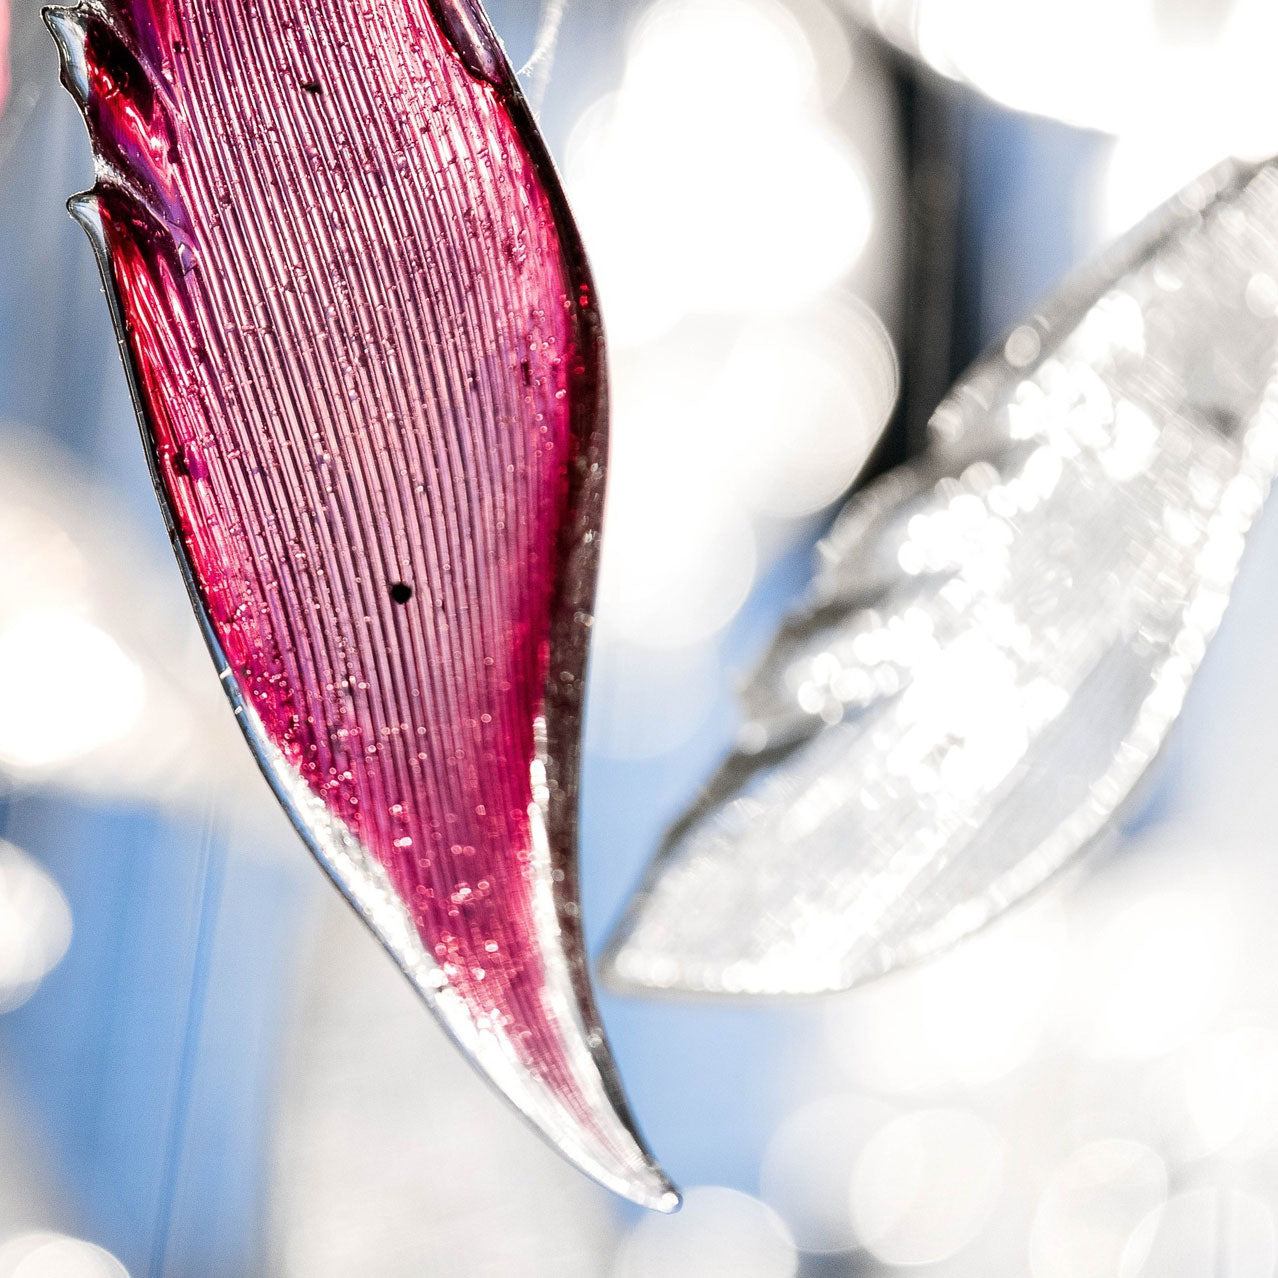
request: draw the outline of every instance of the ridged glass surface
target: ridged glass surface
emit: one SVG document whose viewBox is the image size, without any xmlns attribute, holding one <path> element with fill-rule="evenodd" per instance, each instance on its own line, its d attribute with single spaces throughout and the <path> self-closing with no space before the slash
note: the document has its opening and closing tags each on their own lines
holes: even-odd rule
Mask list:
<svg viewBox="0 0 1278 1278">
<path fill-rule="evenodd" d="M 82 104 L 95 150 L 97 185 L 71 207 L 96 242 L 113 301 L 159 493 L 227 689 L 265 771 L 308 842 L 471 1057 L 566 1154 L 608 1185 L 649 1204 L 670 1206 L 669 1189 L 631 1132 L 583 970 L 574 868 L 580 700 L 604 473 L 602 342 L 584 258 L 542 146 L 484 14 L 468 0 L 323 0 L 300 7 L 277 0 L 121 0 L 50 13 L 68 87 Z"/>
<path fill-rule="evenodd" d="M 803 993 L 839 989 L 950 944 L 1035 888 L 1103 830 L 1154 759 L 1223 612 L 1249 527 L 1271 484 L 1278 441 L 1278 163 L 1254 170 L 1222 169 L 1187 190 L 1069 290 L 1008 336 L 1001 350 L 964 379 L 935 415 L 930 453 L 880 480 L 851 502 L 825 544 L 812 598 L 788 623 L 744 691 L 744 721 L 736 752 L 668 841 L 611 947 L 611 974 L 624 985 L 725 993 Z"/>
</svg>

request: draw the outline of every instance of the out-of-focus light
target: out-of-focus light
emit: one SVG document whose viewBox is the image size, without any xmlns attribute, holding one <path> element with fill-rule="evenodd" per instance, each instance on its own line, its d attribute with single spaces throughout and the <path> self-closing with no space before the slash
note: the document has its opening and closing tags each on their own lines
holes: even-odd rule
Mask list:
<svg viewBox="0 0 1278 1278">
<path fill-rule="evenodd" d="M 30 1233 L 8 1240 L 0 1246 L 0 1278 L 128 1278 L 128 1272 L 124 1265 L 109 1252 L 95 1244 L 68 1236 L 52 1233 Z"/>
<path fill-rule="evenodd" d="M 1111 144 L 1101 180 L 1097 183 L 1098 205 L 1095 217 L 1097 236 L 1102 239 L 1114 238 L 1137 224 L 1140 220 L 1230 152 L 1200 119 L 1181 128 L 1167 128 L 1165 122 L 1118 138 Z"/>
<path fill-rule="evenodd" d="M 992 1127 L 974 1114 L 955 1110 L 929 1110 L 906 1115 L 887 1124 L 865 1145 L 854 1170 L 851 1201 L 854 1227 L 861 1244 L 882 1261 L 892 1265 L 927 1265 L 946 1260 L 976 1240 L 985 1229 L 999 1198 L 1003 1184 L 1004 1141 Z"/>
<path fill-rule="evenodd" d="M 786 517 L 806 516 L 835 500 L 852 483 L 876 441 L 896 400 L 898 371 L 894 348 L 880 320 L 867 307 L 851 302 L 828 304 L 813 314 L 784 321 L 757 320 L 743 331 L 722 369 L 712 401 L 714 446 L 743 500 L 758 513 Z"/>
<path fill-rule="evenodd" d="M 747 514 L 721 479 L 722 468 L 702 425 L 706 404 L 693 360 L 684 352 L 619 371 L 612 437 L 612 455 L 597 611 L 599 636 L 649 648 L 668 649 L 694 645 L 715 634 L 733 617 L 748 594 L 756 570 L 756 542 Z"/>
<path fill-rule="evenodd" d="M 1005 105 L 1110 133 L 1125 134 L 1160 125 L 1168 138 L 1209 124 L 1217 139 L 1217 156 L 1232 152 L 1258 155 L 1278 144 L 1270 61 L 1278 36 L 1278 12 L 1269 0 L 1074 0 L 1069 4 L 1028 4 L 1020 0 L 850 0 L 851 7 L 942 74 L 968 83 Z"/>
<path fill-rule="evenodd" d="M 61 960 L 69 947 L 72 931 L 72 918 L 66 899 L 53 879 L 26 854 L 7 842 L 0 841 L 0 1013 L 12 1010 L 27 1000 L 42 980 Z"/>
<path fill-rule="evenodd" d="M 1273 1212 L 1264 1201 L 1236 1189 L 1223 1187 L 1204 1187 L 1182 1193 L 1149 1214 L 1133 1233 L 1122 1258 L 1118 1278 L 1271 1278 L 1278 1260 Z"/>
<path fill-rule="evenodd" d="M 671 501 L 669 487 L 663 491 L 656 466 L 646 469 L 654 484 L 645 490 L 640 476 L 632 472 L 626 484 L 615 485 L 609 499 L 609 532 L 600 573 L 597 614 L 602 631 L 626 642 L 653 648 L 678 648 L 693 645 L 717 633 L 736 613 L 748 594 L 755 575 L 756 555 L 754 534 L 746 515 L 707 494 Z"/>
<path fill-rule="evenodd" d="M 669 649 L 698 643 L 727 625 L 745 599 L 759 567 L 760 547 L 755 521 L 809 515 L 839 495 L 859 472 L 896 399 L 897 374 L 894 350 L 880 321 L 860 303 L 850 299 L 825 303 L 787 321 L 759 320 L 746 324 L 725 360 L 712 341 L 665 342 L 619 361 L 616 371 L 611 470 L 598 610 L 600 632 L 637 645 Z"/>
<path fill-rule="evenodd" d="M 895 1115 L 885 1103 L 866 1096 L 848 1095 L 823 1098 L 794 1111 L 777 1129 L 769 1143 L 760 1168 L 761 1197 L 783 1217 L 800 1249 L 814 1254 L 848 1251 L 858 1245 L 849 1198 L 855 1166 L 867 1140 Z"/>
<path fill-rule="evenodd" d="M 1071 1155 L 1052 1176 L 1035 1211 L 1028 1242 L 1032 1278 L 1081 1278 L 1086 1275 L 1116 1275 L 1133 1230 L 1166 1202 L 1168 1176 L 1163 1160 L 1150 1148 L 1136 1141 L 1108 1138 L 1088 1144 Z"/>
<path fill-rule="evenodd" d="M 688 314 L 732 314 L 784 309 L 812 297 L 847 274 L 865 249 L 874 221 L 873 201 L 859 157 L 825 117 L 818 91 L 818 62 L 797 20 L 773 0 L 658 0 L 639 22 L 628 45 L 625 75 L 620 90 L 584 115 L 567 149 L 566 176 L 607 304 L 611 338 L 620 348 L 654 338 Z M 761 91 L 742 91 L 742 66 Z"/>
<path fill-rule="evenodd" d="M 811 106 L 817 94 L 817 59 L 800 26 L 784 4 L 772 0 L 658 0 L 643 13 L 628 45 L 625 85 L 675 124 L 683 123 L 680 99 L 670 91 L 704 95 L 707 108 L 722 112 L 725 107 L 715 92 L 737 84 L 743 59 L 766 77 L 769 102 L 788 114 Z"/>
<path fill-rule="evenodd" d="M 1058 900 L 1047 896 L 1027 908 L 1014 912 L 936 961 L 902 973 L 831 1004 L 826 1030 L 833 1050 L 861 1085 L 886 1093 L 904 1094 L 976 1086 L 1005 1076 L 1028 1059 L 1042 1037 L 1066 956 L 1067 934 L 1064 912 Z"/>
<path fill-rule="evenodd" d="M 1208 1037 L 1194 1044 L 1187 1054 L 1183 1067 L 1185 1102 L 1199 1137 L 1199 1154 L 1213 1153 L 1237 1142 L 1249 1149 L 1264 1149 L 1278 1139 L 1278 1031 L 1265 1027 L 1247 1027 Z"/>
<path fill-rule="evenodd" d="M 613 1271 L 615 1278 L 793 1278 L 799 1264 L 796 1247 L 782 1220 L 769 1206 L 745 1194 L 723 1187 L 705 1186 L 688 1190 L 681 1212 L 671 1217 L 647 1216 L 632 1229 L 620 1246 Z"/>
<path fill-rule="evenodd" d="M 608 1275 L 620 1228 L 610 1199 L 512 1116 L 444 1037 L 423 1025 L 415 994 L 373 945 L 353 911 L 328 893 L 313 944 L 315 961 L 299 974 L 294 996 L 307 1013 L 296 1018 L 283 1069 L 270 1146 L 270 1264 L 253 1268 L 274 1278 L 561 1278 Z M 369 1060 L 377 1061 L 377 1086 L 367 1086 Z"/>
<path fill-rule="evenodd" d="M 1083 958 L 1080 993 L 1086 1043 L 1092 1054 L 1102 1058 L 1151 1057 L 1174 1050 L 1210 1026 L 1228 992 L 1235 959 L 1223 905 L 1201 895 L 1170 891 L 1138 901 L 1113 918 Z"/>
<path fill-rule="evenodd" d="M 111 636 L 80 616 L 66 610 L 21 613 L 0 628 L 0 695 L 5 711 L 0 717 L 0 762 L 11 766 L 37 768 L 74 759 L 127 734 L 141 714 L 145 691 L 142 673 Z"/>
<path fill-rule="evenodd" d="M 607 311 L 613 359 L 610 485 L 597 614 L 597 642 L 669 653 L 703 645 L 730 624 L 760 572 L 793 536 L 793 523 L 835 500 L 854 479 L 883 427 L 896 395 L 896 356 L 882 322 L 857 295 L 862 290 L 875 306 L 894 307 L 899 283 L 899 237 L 890 214 L 899 175 L 888 84 L 872 52 L 822 0 L 792 8 L 775 0 L 656 0 L 642 11 L 629 36 L 620 84 L 582 114 L 567 146 L 565 172 Z"/>
<path fill-rule="evenodd" d="M 857 156 L 824 117 L 817 93 L 817 61 L 800 25 L 775 0 L 659 0 L 644 16 L 627 47 L 625 78 L 618 92 L 584 116 L 567 149 L 567 179 L 608 307 L 612 340 L 623 346 L 659 335 L 685 314 L 746 312 L 789 307 L 841 279 L 861 255 L 873 224 L 873 201 Z M 765 92 L 741 92 L 740 70 L 744 65 Z"/>
<path fill-rule="evenodd" d="M 0 422 L 0 769 L 13 782 L 166 802 L 205 803 L 212 776 L 217 787 L 259 786 L 246 751 L 227 746 L 235 731 L 176 574 L 139 535 L 127 510 L 62 455 Z"/>
<path fill-rule="evenodd" d="M 89 587 L 90 570 L 82 554 L 52 513 L 40 508 L 38 490 L 33 494 L 32 475 L 22 473 L 20 460 L 6 453 L 0 453 L 8 472 L 0 492 L 5 500 L 0 507 L 0 546 L 7 552 L 0 556 L 0 600 L 11 609 L 19 599 L 32 607 L 49 607 L 85 597 Z"/>
</svg>

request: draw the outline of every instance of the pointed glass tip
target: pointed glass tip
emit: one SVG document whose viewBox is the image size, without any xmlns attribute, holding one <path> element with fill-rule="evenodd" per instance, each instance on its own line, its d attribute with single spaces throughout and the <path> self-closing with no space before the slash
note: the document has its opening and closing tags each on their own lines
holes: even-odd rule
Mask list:
<svg viewBox="0 0 1278 1278">
<path fill-rule="evenodd" d="M 89 74 L 86 55 L 87 12 L 81 7 L 46 6 L 40 11 L 44 21 L 53 38 L 59 53 L 62 84 L 83 109 L 89 102 Z"/>
</svg>

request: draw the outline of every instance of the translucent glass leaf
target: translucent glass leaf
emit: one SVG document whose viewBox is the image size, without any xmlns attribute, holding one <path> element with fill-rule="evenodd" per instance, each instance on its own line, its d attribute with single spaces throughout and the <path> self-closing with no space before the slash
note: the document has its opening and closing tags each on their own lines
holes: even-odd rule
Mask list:
<svg viewBox="0 0 1278 1278">
<path fill-rule="evenodd" d="M 310 847 L 475 1064 L 567 1156 L 606 1185 L 649 1205 L 671 1207 L 674 1195 L 635 1137 L 589 993 L 578 916 L 575 856 L 580 707 L 604 473 L 605 407 L 601 337 L 587 265 L 548 158 L 485 15 L 472 0 L 323 0 L 300 8 L 272 0 L 116 0 L 47 13 L 63 55 L 63 81 L 81 103 L 94 147 L 97 184 L 70 206 L 97 246 L 159 496 L 222 680 L 263 770 Z"/>
<path fill-rule="evenodd" d="M 935 415 L 930 452 L 854 497 L 825 543 L 812 596 L 786 624 L 746 688 L 739 746 L 689 814 L 673 830 L 610 948 L 611 976 L 624 985 L 712 992 L 800 993 L 836 990 L 943 948 L 1034 889 L 1101 833 L 1157 754 L 1223 611 L 1249 528 L 1271 485 L 1278 440 L 1278 162 L 1255 169 L 1224 168 L 1193 185 L 1005 342 L 958 385 Z"/>
</svg>

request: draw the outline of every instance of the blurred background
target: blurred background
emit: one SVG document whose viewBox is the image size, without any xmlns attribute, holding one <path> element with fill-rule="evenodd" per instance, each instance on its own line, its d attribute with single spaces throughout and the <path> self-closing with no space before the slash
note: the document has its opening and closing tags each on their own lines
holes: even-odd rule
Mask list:
<svg viewBox="0 0 1278 1278">
<path fill-rule="evenodd" d="M 61 204 L 92 181 L 87 144 L 31 0 L 12 0 L 9 91 L 0 127 L 0 1278 L 109 1278 L 116 1275 L 509 1275 L 513 1278 L 820 1278 L 915 1271 L 930 1278 L 1261 1278 L 1278 1268 L 1278 860 L 1273 855 L 1278 754 L 1278 512 L 1261 522 L 1226 622 L 1139 817 L 1053 890 L 940 961 L 842 997 L 786 1006 L 600 1000 L 637 1116 L 688 1201 L 676 1218 L 640 1217 L 560 1163 L 479 1083 L 317 871 L 273 805 L 241 746 L 186 604 L 153 498 L 91 253 Z M 734 686 L 808 577 L 812 545 L 850 485 L 920 448 L 928 414 L 963 366 L 1088 253 L 1223 154 L 1278 150 L 1278 6 L 1258 0 L 568 0 L 553 48 L 527 74 L 592 256 L 610 333 L 615 409 L 609 510 L 590 699 L 583 823 L 584 916 L 601 939 L 671 820 L 732 740 Z M 518 66 L 537 46 L 537 0 L 492 0 L 490 14 Z"/>
</svg>

